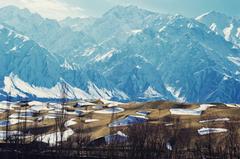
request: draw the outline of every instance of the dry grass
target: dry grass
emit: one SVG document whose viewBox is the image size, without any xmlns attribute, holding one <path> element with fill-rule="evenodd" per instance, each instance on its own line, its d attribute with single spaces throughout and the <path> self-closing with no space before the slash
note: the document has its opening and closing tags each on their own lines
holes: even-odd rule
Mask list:
<svg viewBox="0 0 240 159">
<path fill-rule="evenodd" d="M 78 133 L 81 126 L 83 128 L 82 133 L 90 135 L 92 140 L 109 134 L 110 130 L 107 125 L 114 120 L 124 118 L 129 115 L 134 115 L 138 111 L 149 111 L 152 113 L 148 117 L 150 123 L 159 123 L 163 124 L 172 123 L 178 119 L 179 119 L 179 123 L 180 127 L 196 131 L 198 128 L 210 126 L 215 127 L 224 127 L 224 122 L 212 123 L 204 124 L 198 122 L 201 120 L 219 118 L 223 118 L 228 117 L 233 122 L 240 122 L 240 108 L 231 108 L 227 107 L 219 103 L 217 107 L 211 107 L 200 116 L 181 116 L 171 115 L 169 109 L 173 108 L 177 108 L 194 109 L 200 106 L 197 104 L 186 104 L 173 102 L 163 101 L 154 101 L 156 102 L 136 103 L 130 103 L 119 105 L 126 110 L 121 113 L 113 115 L 98 114 L 91 112 L 82 117 L 71 116 L 67 116 L 66 120 L 73 118 L 75 118 L 78 124 L 70 127 Z M 45 129 L 49 132 L 45 132 L 47 133 L 52 132 L 55 122 L 55 119 L 47 119 L 43 121 L 36 124 L 27 124 L 27 127 L 32 128 L 37 126 L 38 129 L 51 128 L 52 126 L 52 129 Z M 83 122 L 87 119 L 99 119 L 99 121 L 90 123 Z M 77 102 L 73 101 L 66 104 L 72 106 Z M 0 119 L 5 119 L 5 114 L 0 114 Z M 13 125 L 15 126 L 11 126 L 11 130 L 17 129 L 17 125 Z M 91 107 L 87 107 L 86 109 L 91 110 Z M 74 110 L 75 108 L 73 107 L 68 109 Z M 98 104 L 101 104 L 100 101 L 97 101 Z M 47 115 L 44 113 L 40 115 Z M 0 129 L 1 130 L 5 128 Z"/>
</svg>

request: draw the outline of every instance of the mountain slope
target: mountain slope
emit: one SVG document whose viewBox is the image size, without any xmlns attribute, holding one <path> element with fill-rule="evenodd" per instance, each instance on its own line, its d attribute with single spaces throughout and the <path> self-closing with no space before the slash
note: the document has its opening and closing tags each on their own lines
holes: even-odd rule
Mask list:
<svg viewBox="0 0 240 159">
<path fill-rule="evenodd" d="M 203 14 L 195 19 L 206 25 L 212 30 L 226 39 L 224 40 L 230 41 L 236 45 L 236 46 L 240 47 L 240 19 L 234 18 L 214 11 Z"/>
<path fill-rule="evenodd" d="M 195 19 L 191 19 L 178 15 L 164 15 L 152 12 L 132 6 L 124 7 L 118 6 L 113 8 L 92 23 L 78 31 L 74 31 L 70 24 L 78 24 L 77 20 L 62 26 L 55 21 L 44 19 L 25 10 L 6 8 L 0 9 L 0 21 L 17 30 L 9 37 L 10 30 L 2 27 L 0 42 L 1 57 L 5 60 L 0 64 L 1 68 L 0 75 L 2 83 L 2 88 L 6 88 L 6 79 L 16 79 L 8 87 L 26 95 L 32 92 L 41 92 L 43 87 L 50 92 L 54 91 L 60 92 L 61 83 L 66 83 L 69 89 L 68 96 L 75 97 L 113 98 L 135 100 L 150 100 L 154 98 L 194 102 L 219 102 L 236 103 L 240 102 L 240 50 L 238 46 L 238 40 L 235 34 L 238 27 L 236 19 L 214 13 L 216 28 L 212 23 L 212 17 L 204 21 L 211 13 L 206 14 Z M 30 39 L 16 33 L 21 32 L 29 36 L 30 34 Z M 230 29 L 225 27 L 233 23 L 234 28 Z M 26 87 L 30 90 L 35 87 L 35 91 L 26 91 Z M 20 19 L 26 20 L 26 23 L 20 23 Z M 2 89 L 0 94 L 6 95 Z M 29 19 L 38 19 L 33 22 Z M 57 97 L 56 93 L 50 95 Z M 225 33 L 230 33 L 227 38 Z M 22 83 L 23 89 L 18 83 Z"/>
<path fill-rule="evenodd" d="M 68 27 L 72 29 L 74 31 L 81 31 L 86 28 L 93 24 L 95 22 L 96 18 L 86 17 L 88 18 L 74 18 L 69 17 L 65 18 L 64 20 L 62 20 L 59 22 L 62 27 Z"/>
<path fill-rule="evenodd" d="M 84 48 L 90 44 L 95 43 L 92 39 L 82 32 L 76 32 L 67 27 L 62 27 L 57 21 L 43 18 L 40 15 L 31 13 L 28 9 L 20 9 L 16 7 L 12 6 L 8 6 L 0 9 L 0 22 L 9 26 L 13 28 L 17 31 L 29 37 L 38 43 L 46 48 L 51 52 L 59 55 L 68 57 L 69 56 L 73 56 L 74 50 Z"/>
<path fill-rule="evenodd" d="M 101 55 L 102 45 L 98 51 L 99 47 L 95 48 L 88 63 L 95 65 L 97 70 L 104 70 L 104 75 L 118 86 L 118 88 L 124 89 L 129 96 L 141 97 L 150 82 L 155 80 L 154 89 L 160 87 L 169 91 L 173 96 L 179 100 L 183 100 L 193 102 L 210 102 L 214 101 L 231 102 L 239 102 L 239 65 L 240 49 L 234 49 L 232 43 L 228 42 L 220 36 L 216 34 L 204 25 L 192 19 L 189 19 L 179 15 L 175 15 L 157 19 L 156 17 L 152 23 L 148 22 L 148 25 L 136 34 L 130 36 L 112 52 L 107 51 Z M 142 62 L 137 60 L 138 56 L 147 61 L 142 67 Z M 142 69 L 142 75 L 138 75 L 137 67 Z M 110 42 L 114 44 L 108 46 L 108 48 L 114 48 L 116 44 L 112 41 Z M 168 95 L 163 93 L 168 98 L 172 98 Z M 105 20 L 111 22 L 111 18 Z M 102 57 L 96 59 L 95 52 L 98 57 Z M 155 79 L 162 79 L 162 82 Z M 136 8 L 131 11 L 135 12 Z"/>
<path fill-rule="evenodd" d="M 106 79 L 96 72 L 93 72 L 89 70 L 69 69 L 65 67 L 61 67 L 61 63 L 62 59 L 51 54 L 44 48 L 40 46 L 35 42 L 27 37 L 20 34 L 0 24 L 0 51 L 1 49 L 0 57 L 2 61 L 0 65 L 1 68 L 0 73 L 0 81 L 1 94 L 5 94 L 6 98 L 6 93 L 10 94 L 14 97 L 44 98 L 61 98 L 61 83 L 65 83 L 67 86 L 67 96 L 70 98 L 104 98 L 108 99 L 113 98 L 122 98 L 126 99 L 127 97 L 124 93 L 112 87 L 110 83 Z"/>
</svg>

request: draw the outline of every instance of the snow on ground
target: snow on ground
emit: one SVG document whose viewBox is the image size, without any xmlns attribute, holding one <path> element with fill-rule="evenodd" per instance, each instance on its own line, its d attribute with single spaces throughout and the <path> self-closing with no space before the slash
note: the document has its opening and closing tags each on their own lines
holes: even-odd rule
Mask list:
<svg viewBox="0 0 240 159">
<path fill-rule="evenodd" d="M 201 104 L 199 108 L 193 109 L 188 109 L 176 108 L 170 109 L 170 113 L 173 115 L 188 115 L 199 116 L 201 115 L 203 111 L 205 111 L 210 107 L 212 107 L 216 105 L 206 104 Z"/>
<path fill-rule="evenodd" d="M 166 148 L 171 151 L 173 150 L 173 149 L 170 143 L 169 142 L 166 144 Z"/>
<path fill-rule="evenodd" d="M 94 111 L 94 113 L 103 114 L 115 114 L 119 113 L 124 112 L 124 109 L 120 107 L 112 107 L 110 108 L 99 110 Z"/>
<path fill-rule="evenodd" d="M 49 111 L 49 108 L 45 105 L 37 105 L 33 106 L 29 109 L 35 112 L 45 111 Z"/>
<path fill-rule="evenodd" d="M 14 119 L 10 119 L 7 121 L 8 120 L 4 120 L 0 121 L 0 127 L 6 127 L 7 125 L 10 126 L 21 123 L 26 123 L 24 122 L 29 123 L 33 123 L 33 121 L 31 120 L 26 120 Z"/>
<path fill-rule="evenodd" d="M 72 126 L 77 124 L 77 122 L 75 120 L 77 119 L 73 118 L 69 120 L 64 123 L 64 126 L 67 127 Z"/>
<path fill-rule="evenodd" d="M 82 101 L 78 102 L 77 105 L 78 107 L 91 106 L 95 106 L 97 104 L 94 103 Z"/>
<path fill-rule="evenodd" d="M 57 117 L 57 115 L 55 114 L 50 114 L 46 115 L 42 118 L 47 119 L 56 119 Z"/>
<path fill-rule="evenodd" d="M 173 115 L 187 115 L 200 116 L 202 112 L 201 110 L 186 109 L 176 108 L 172 109 L 170 109 L 170 113 Z"/>
<path fill-rule="evenodd" d="M 224 104 L 228 107 L 235 108 L 240 108 L 240 104 Z"/>
<path fill-rule="evenodd" d="M 83 122 L 88 123 L 90 123 L 99 121 L 99 119 L 87 119 Z"/>
<path fill-rule="evenodd" d="M 16 118 L 14 119 L 19 118 L 26 118 L 24 117 L 28 118 L 32 118 L 34 113 L 29 111 L 30 112 L 23 112 L 15 113 L 10 115 L 9 118 L 14 118 L 12 119 Z"/>
<path fill-rule="evenodd" d="M 112 101 L 104 99 L 100 99 L 101 102 L 103 102 L 103 104 L 110 106 L 116 105 L 115 106 L 122 104 L 124 104 L 120 102 Z"/>
<path fill-rule="evenodd" d="M 48 104 L 43 102 L 37 101 L 32 101 L 27 103 L 29 104 L 27 105 L 32 106 L 45 105 L 46 105 Z"/>
<path fill-rule="evenodd" d="M 120 131 L 119 131 L 115 134 L 108 135 L 104 137 L 105 141 L 107 144 L 119 142 L 123 142 L 127 141 L 128 136 Z"/>
<path fill-rule="evenodd" d="M 7 135 L 8 133 L 8 136 L 20 135 L 23 133 L 19 131 L 8 131 Z M 0 140 L 5 140 L 6 138 L 6 131 L 0 131 Z"/>
<path fill-rule="evenodd" d="M 68 115 L 78 116 L 82 114 L 76 111 L 66 111 L 65 114 Z"/>
<path fill-rule="evenodd" d="M 114 121 L 108 125 L 110 126 L 108 127 L 113 127 L 126 126 L 134 124 L 140 124 L 145 122 L 149 119 L 148 118 L 144 116 L 130 115 L 126 117 L 125 118 Z"/>
<path fill-rule="evenodd" d="M 206 111 L 208 108 L 216 106 L 217 105 L 209 104 L 201 104 L 199 108 L 195 109 L 196 110 Z"/>
<path fill-rule="evenodd" d="M 198 132 L 199 135 L 206 135 L 214 133 L 223 133 L 229 131 L 227 129 L 223 128 L 206 128 L 204 127 L 198 130 Z"/>
<path fill-rule="evenodd" d="M 145 116 L 149 115 L 151 112 L 152 111 L 137 111 L 136 114 L 140 115 Z"/>
<path fill-rule="evenodd" d="M 45 143 L 49 143 L 50 146 L 53 146 L 57 143 L 55 142 L 59 142 L 61 141 L 61 132 L 55 132 L 50 134 L 39 136 L 37 139 L 37 141 L 41 141 Z M 62 134 L 63 134 L 62 137 L 62 141 L 67 141 L 68 138 L 74 134 L 74 131 L 72 129 L 69 129 L 65 130 Z"/>
<path fill-rule="evenodd" d="M 103 107 L 102 105 L 95 105 L 97 106 L 92 106 L 92 109 L 96 110 L 100 110 L 104 108 Z"/>
<path fill-rule="evenodd" d="M 198 121 L 201 123 L 215 122 L 229 121 L 231 120 L 228 118 L 218 118 L 216 119 L 211 119 Z"/>
<path fill-rule="evenodd" d="M 5 103 L 0 103 L 0 109 L 5 110 L 13 110 L 13 105 L 9 104 L 11 105 L 3 104 Z"/>
<path fill-rule="evenodd" d="M 7 110 L 0 109 L 0 113 L 5 113 L 6 111 Z"/>
<path fill-rule="evenodd" d="M 165 126 L 173 126 L 175 124 L 171 123 L 166 123 Z"/>
</svg>

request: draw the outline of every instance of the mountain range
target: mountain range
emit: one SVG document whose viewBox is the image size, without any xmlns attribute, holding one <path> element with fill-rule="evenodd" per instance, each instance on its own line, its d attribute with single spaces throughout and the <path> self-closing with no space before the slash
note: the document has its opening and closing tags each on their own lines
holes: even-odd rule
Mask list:
<svg viewBox="0 0 240 159">
<path fill-rule="evenodd" d="M 63 85 L 66 86 L 66 96 L 71 99 L 82 98 L 102 98 L 106 99 L 139 101 L 156 99 L 175 100 L 189 102 L 213 102 L 240 103 L 240 20 L 214 11 L 206 13 L 196 18 L 189 18 L 179 15 L 171 15 L 156 13 L 133 6 L 116 6 L 98 18 L 68 18 L 59 22 L 54 20 L 46 19 L 25 9 L 20 9 L 13 6 L 9 6 L 0 9 L 0 92 L 0 96 L 3 100 L 10 94 L 13 98 L 47 99 L 58 99 L 62 97 Z"/>
</svg>

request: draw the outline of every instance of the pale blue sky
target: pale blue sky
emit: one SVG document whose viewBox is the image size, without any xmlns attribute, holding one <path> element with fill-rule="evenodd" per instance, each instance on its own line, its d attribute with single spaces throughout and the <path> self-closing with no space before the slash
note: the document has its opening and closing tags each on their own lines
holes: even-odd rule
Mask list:
<svg viewBox="0 0 240 159">
<path fill-rule="evenodd" d="M 107 10 L 115 5 L 137 5 L 137 6 L 151 10 L 157 11 L 163 13 L 170 13 L 174 14 L 176 13 L 184 15 L 190 17 L 194 17 L 206 12 L 214 10 L 217 11 L 222 12 L 229 15 L 236 16 L 240 16 L 240 0 L 60 0 L 62 1 L 74 4 L 79 6 L 84 9 L 85 9 L 85 13 L 89 15 L 98 16 L 105 12 Z"/>
<path fill-rule="evenodd" d="M 79 16 L 94 16 L 98 17 L 100 16 L 109 9 L 116 5 L 134 5 L 150 10 L 160 12 L 160 13 L 181 14 L 188 17 L 195 17 L 209 11 L 215 10 L 232 16 L 236 16 L 240 17 L 240 0 L 0 0 L 0 7 L 8 5 L 14 5 L 18 6 L 22 8 L 28 8 L 33 12 L 37 12 L 45 17 L 57 19 L 62 19 L 68 16 L 76 17 Z"/>
</svg>

